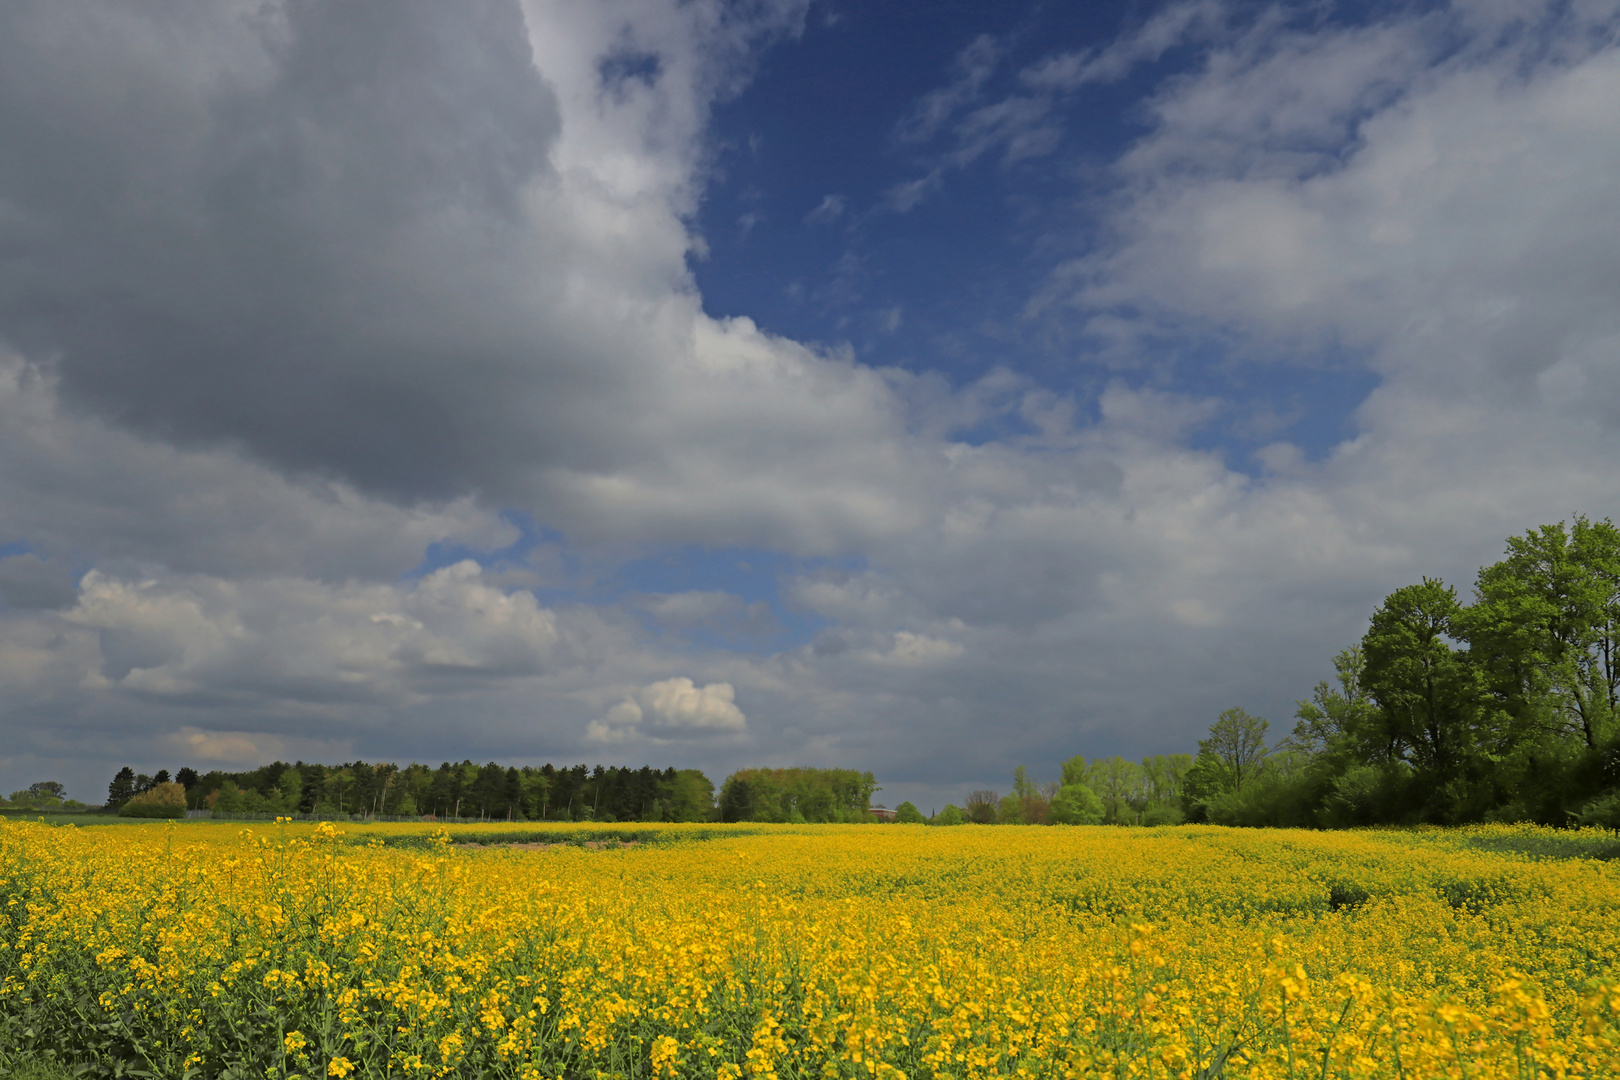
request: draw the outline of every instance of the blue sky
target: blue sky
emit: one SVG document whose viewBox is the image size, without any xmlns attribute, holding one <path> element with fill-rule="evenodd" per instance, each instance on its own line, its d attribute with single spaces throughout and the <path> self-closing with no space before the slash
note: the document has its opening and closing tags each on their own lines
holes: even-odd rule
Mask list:
<svg viewBox="0 0 1620 1080">
<path fill-rule="evenodd" d="M 0 10 L 0 206 L 0 789 L 54 777 L 90 797 L 116 768 L 243 767 L 273 758 L 651 762 L 726 772 L 752 763 L 870 767 L 889 798 L 939 805 L 1027 767 L 1046 780 L 1069 755 L 1184 751 L 1230 705 L 1269 717 L 1277 734 L 1385 594 L 1426 574 L 1466 587 L 1509 535 L 1578 512 L 1609 517 L 1620 494 L 1620 294 L 1620 4 L 1504 0 L 1338 6 L 1185 0 L 1107 5 L 679 0 L 405 0 L 386 9 L 340 0 L 189 12 L 99 0 L 25 0 Z"/>
<path fill-rule="evenodd" d="M 1112 92 L 1062 112 L 1058 140 L 1036 157 L 1010 162 L 994 149 L 959 167 L 945 163 L 958 147 L 952 131 L 961 111 L 1018 91 L 1017 71 L 1059 41 L 1068 49 L 1092 47 L 1115 36 L 1127 14 L 1124 6 L 945 4 L 813 7 L 802 35 L 768 49 L 746 91 L 715 110 L 716 165 L 698 217 L 709 247 L 691 263 L 707 311 L 715 315 L 746 315 L 774 333 L 829 344 L 850 343 L 867 362 L 949 374 L 955 381 L 973 380 L 1000 364 L 1071 379 L 1070 365 L 1022 331 L 1020 312 L 1055 262 L 1081 248 L 1088 214 L 1077 176 L 1116 153 L 1137 127 L 1128 118 L 1129 92 Z M 973 66 L 987 69 L 972 99 L 931 125 L 918 122 L 926 99 L 966 77 Z M 939 179 L 917 194 L 914 205 L 896 204 L 896 192 L 939 171 Z"/>
<path fill-rule="evenodd" d="M 705 309 L 714 316 L 746 316 L 771 332 L 829 347 L 848 346 L 864 363 L 939 374 L 961 387 L 1001 368 L 1019 372 L 1087 407 L 1116 365 L 1095 359 L 1075 330 L 1031 313 L 1031 301 L 1058 266 L 1085 253 L 1106 224 L 1111 162 L 1149 129 L 1141 102 L 1188 70 L 1197 53 L 1178 46 L 1129 67 L 1115 81 L 1068 93 L 1039 90 L 1029 76 L 1059 57 L 1104 51 L 1165 9 L 1162 4 L 813 5 L 801 34 L 764 52 L 746 90 L 714 111 L 715 162 L 697 218 L 707 245 L 690 263 Z M 1249 455 L 1257 445 L 1285 433 L 1316 459 L 1354 432 L 1351 415 L 1375 382 L 1353 351 L 1324 347 L 1255 369 L 1228 360 L 1228 342 L 1175 340 L 1151 358 L 1169 366 L 1133 376 L 1261 412 L 1264 418 L 1225 416 L 1203 433 L 1202 444 L 1221 449 L 1235 469 L 1257 470 Z M 1030 117 L 989 134 L 974 119 L 1010 102 L 1029 103 Z M 982 440 L 1007 433 L 995 429 L 961 435 Z M 1363 23 L 1373 9 L 1358 4 L 1351 16 Z"/>
</svg>

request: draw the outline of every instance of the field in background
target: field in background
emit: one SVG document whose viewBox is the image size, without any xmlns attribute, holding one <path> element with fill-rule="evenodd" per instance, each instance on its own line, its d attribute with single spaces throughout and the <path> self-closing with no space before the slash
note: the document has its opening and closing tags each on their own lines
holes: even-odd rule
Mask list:
<svg viewBox="0 0 1620 1080">
<path fill-rule="evenodd" d="M 10 897 L 0 941 L 0 1041 L 37 1061 L 51 1055 L 165 1076 L 691 1076 L 714 1077 L 1080 1076 L 1287 1077 L 1620 1075 L 1620 988 L 1611 982 L 1620 944 L 1616 835 L 1499 827 L 1447 831 L 1323 833 L 1256 830 L 873 826 L 466 826 L 394 825 L 225 827 L 220 823 L 96 830 L 0 823 L 0 892 Z M 534 849 L 492 846 L 502 840 L 547 843 Z"/>
<path fill-rule="evenodd" d="M 79 825 L 124 824 L 138 823 L 147 819 L 127 818 L 113 814 L 13 809 L 0 810 L 0 821 L 13 822 L 43 822 L 49 825 Z"/>
</svg>

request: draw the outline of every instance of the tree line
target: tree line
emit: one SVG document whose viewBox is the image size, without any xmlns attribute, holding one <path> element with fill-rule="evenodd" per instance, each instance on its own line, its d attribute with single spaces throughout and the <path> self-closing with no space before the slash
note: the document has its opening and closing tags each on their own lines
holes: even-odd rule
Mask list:
<svg viewBox="0 0 1620 1080">
<path fill-rule="evenodd" d="M 1272 744 L 1269 722 L 1238 707 L 1221 712 L 1195 756 L 1170 755 L 1134 766 L 1121 759 L 1064 763 L 1062 781 L 1037 790 L 1019 768 L 1011 795 L 971 792 L 964 807 L 943 811 L 948 821 L 1103 821 L 1144 824 L 1198 821 L 1235 826 L 1331 827 L 1505 821 L 1620 827 L 1620 533 L 1611 521 L 1576 517 L 1508 538 L 1506 556 L 1477 572 L 1470 603 L 1436 577 L 1390 592 L 1374 613 L 1361 640 L 1332 657 L 1335 675 L 1296 704 L 1292 731 Z"/>
<path fill-rule="evenodd" d="M 1187 778 L 1185 803 L 1189 819 L 1233 824 L 1339 826 L 1428 822 L 1444 824 L 1503 821 L 1620 826 L 1620 531 L 1611 522 L 1579 516 L 1507 539 L 1504 558 L 1477 571 L 1469 603 L 1441 579 L 1427 578 L 1389 594 L 1373 614 L 1363 638 L 1334 657 L 1335 679 L 1319 683 L 1310 699 L 1298 702 L 1292 733 L 1268 748 L 1266 721 L 1234 708 L 1221 716 Z"/>
<path fill-rule="evenodd" d="M 28 788 L 14 791 L 7 798 L 0 798 L 0 809 L 16 809 L 42 811 L 81 811 L 90 809 L 86 804 L 68 797 L 64 785 L 55 781 L 42 781 L 31 784 Z"/>
<path fill-rule="evenodd" d="M 1297 705 L 1293 733 L 1267 747 L 1267 722 L 1236 708 L 1222 714 L 1187 778 L 1187 817 L 1216 823 L 1318 826 L 1499 821 L 1620 826 L 1620 534 L 1611 521 L 1576 516 L 1508 539 L 1503 558 L 1478 570 L 1469 603 L 1439 578 L 1427 578 L 1385 596 L 1361 639 L 1334 658 L 1335 677 Z"/>
<path fill-rule="evenodd" d="M 1252 826 L 1333 827 L 1397 824 L 1515 821 L 1620 827 L 1620 531 L 1609 521 L 1579 516 L 1507 539 L 1504 559 L 1479 569 L 1467 604 L 1442 580 L 1425 577 L 1388 595 L 1374 613 L 1363 637 L 1334 656 L 1335 679 L 1319 682 L 1310 698 L 1297 701 L 1292 732 L 1271 743 L 1269 722 L 1237 706 L 1219 714 L 1195 755 L 1168 755 L 1134 764 L 1119 758 L 1064 762 L 1061 781 L 1037 788 L 1020 767 L 1010 796 L 979 790 L 933 818 L 937 822 L 1165 824 L 1183 821 Z"/>
<path fill-rule="evenodd" d="M 873 773 L 846 769 L 796 768 L 751 768 L 738 771 L 726 779 L 719 794 L 717 812 L 721 821 L 789 822 L 796 823 L 863 822 L 871 818 L 870 796 L 878 789 Z"/>
<path fill-rule="evenodd" d="M 519 821 L 669 821 L 854 822 L 871 820 L 870 799 L 877 786 L 871 772 L 832 768 L 742 769 L 727 778 L 717 798 L 714 785 L 701 770 L 577 766 L 504 767 L 494 762 L 479 766 L 469 760 L 440 766 L 351 763 L 336 765 L 278 761 L 250 771 L 199 773 L 191 767 L 147 776 L 124 766 L 109 785 L 108 808 L 128 816 L 177 816 L 189 809 L 231 814 L 306 814 L 331 817 L 419 817 Z"/>
<path fill-rule="evenodd" d="M 1118 756 L 1090 759 L 1077 755 L 1061 763 L 1059 780 L 1038 784 L 1030 778 L 1027 767 L 1020 766 L 1014 771 L 1012 791 L 1004 796 L 989 788 L 969 792 L 962 806 L 950 804 L 927 819 L 908 801 L 897 809 L 897 821 L 919 821 L 937 825 L 982 824 L 1018 824 L 1041 825 L 1078 824 L 1151 825 L 1179 824 L 1186 819 L 1183 803 L 1185 781 L 1195 761 L 1191 754 L 1154 755 L 1137 761 Z"/>
<path fill-rule="evenodd" d="M 475 818 L 485 820 L 710 821 L 714 805 L 714 784 L 701 771 L 691 769 L 603 766 L 502 766 L 493 762 L 481 765 L 465 760 L 458 764 L 400 766 L 359 761 L 335 765 L 279 761 L 243 772 L 179 770 L 171 777 L 165 769 L 150 777 L 123 767 L 109 785 L 108 808 L 134 816 L 171 816 L 176 811 L 204 809 L 226 814 L 309 814 L 320 816 Z"/>
</svg>

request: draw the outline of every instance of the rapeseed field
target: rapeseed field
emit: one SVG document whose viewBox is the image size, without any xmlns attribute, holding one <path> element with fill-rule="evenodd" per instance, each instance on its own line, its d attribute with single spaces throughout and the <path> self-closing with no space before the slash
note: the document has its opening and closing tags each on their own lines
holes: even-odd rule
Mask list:
<svg viewBox="0 0 1620 1080">
<path fill-rule="evenodd" d="M 1612 863 L 1582 857 L 1579 837 L 1521 826 L 1425 832 L 1315 833 L 1259 830 L 874 826 L 637 827 L 652 841 L 615 849 L 470 847 L 429 826 L 187 825 L 103 830 L 0 824 L 0 1038 L 15 1051 L 161 1077 L 713 1077 L 727 1080 L 814 1077 L 1620 1077 L 1620 883 Z"/>
</svg>

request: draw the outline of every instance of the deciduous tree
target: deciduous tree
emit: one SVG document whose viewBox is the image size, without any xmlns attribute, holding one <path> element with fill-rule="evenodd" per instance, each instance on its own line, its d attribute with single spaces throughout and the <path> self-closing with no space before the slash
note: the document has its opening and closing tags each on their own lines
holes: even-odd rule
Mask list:
<svg viewBox="0 0 1620 1080">
<path fill-rule="evenodd" d="M 1380 710 L 1387 755 L 1404 756 L 1420 769 L 1440 778 L 1451 777 L 1470 748 L 1468 713 L 1471 703 L 1472 680 L 1468 660 L 1454 649 L 1448 639 L 1459 607 L 1454 590 L 1437 579 L 1424 578 L 1421 584 L 1405 587 L 1389 595 L 1374 614 L 1362 644 L 1365 659 L 1364 688 Z"/>
<path fill-rule="evenodd" d="M 1200 753 L 1212 755 L 1224 765 L 1234 790 L 1241 790 L 1246 782 L 1256 775 L 1267 754 L 1266 737 L 1270 722 L 1262 718 L 1250 715 L 1239 706 L 1223 711 L 1210 729 L 1208 738 L 1199 741 Z"/>
</svg>

